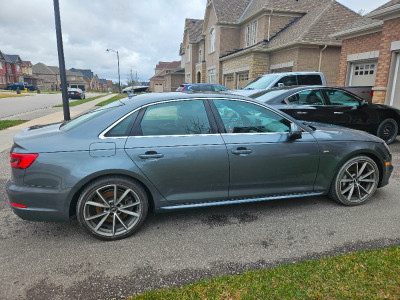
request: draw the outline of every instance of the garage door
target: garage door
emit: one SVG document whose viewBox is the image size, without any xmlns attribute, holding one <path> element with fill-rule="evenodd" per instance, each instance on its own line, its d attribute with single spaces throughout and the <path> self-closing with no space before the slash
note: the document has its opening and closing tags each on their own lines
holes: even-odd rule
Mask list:
<svg viewBox="0 0 400 300">
<path fill-rule="evenodd" d="M 154 92 L 163 92 L 163 84 L 155 84 L 154 88 Z"/>
<path fill-rule="evenodd" d="M 372 61 L 374 62 L 360 63 L 353 63 L 352 66 L 352 71 L 350 83 L 349 85 L 352 86 L 374 86 L 375 84 L 376 73 L 377 65 L 377 61 Z"/>
<path fill-rule="evenodd" d="M 226 87 L 230 89 L 235 89 L 234 80 L 234 78 L 233 74 L 227 74 L 229 75 L 225 75 L 225 81 L 224 79 L 225 85 Z"/>
<path fill-rule="evenodd" d="M 242 88 L 249 83 L 249 72 L 247 71 L 248 72 L 244 72 L 238 73 L 238 84 L 237 88 L 240 89 Z"/>
</svg>

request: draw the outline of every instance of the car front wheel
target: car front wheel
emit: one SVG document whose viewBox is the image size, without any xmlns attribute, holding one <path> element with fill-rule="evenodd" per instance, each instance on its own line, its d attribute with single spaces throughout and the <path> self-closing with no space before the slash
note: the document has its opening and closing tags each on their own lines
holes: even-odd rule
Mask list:
<svg viewBox="0 0 400 300">
<path fill-rule="evenodd" d="M 142 187 L 134 182 L 124 177 L 112 176 L 100 179 L 87 186 L 80 196 L 77 206 L 77 217 L 80 224 L 91 234 L 97 238 L 105 240 L 115 240 L 125 238 L 133 234 L 141 225 L 147 216 L 148 208 L 148 202 L 146 194 Z"/>
<path fill-rule="evenodd" d="M 371 199 L 377 188 L 379 180 L 379 170 L 375 162 L 370 158 L 366 156 L 356 156 L 344 163 L 336 175 L 332 184 L 329 196 L 334 200 L 348 206 L 353 206 L 362 204 Z"/>
<path fill-rule="evenodd" d="M 389 144 L 393 142 L 396 138 L 398 134 L 398 126 L 397 122 L 393 119 L 388 118 L 383 121 L 382 121 L 378 128 L 377 132 L 377 136 L 384 140 L 387 144 Z"/>
</svg>

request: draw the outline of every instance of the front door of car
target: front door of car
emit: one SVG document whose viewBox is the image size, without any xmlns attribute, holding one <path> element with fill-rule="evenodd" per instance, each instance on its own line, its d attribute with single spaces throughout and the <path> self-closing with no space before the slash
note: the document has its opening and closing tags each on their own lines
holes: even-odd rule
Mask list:
<svg viewBox="0 0 400 300">
<path fill-rule="evenodd" d="M 285 101 L 288 105 L 280 106 L 279 108 L 293 117 L 298 120 L 310 121 L 319 122 L 328 122 L 327 119 L 330 115 L 329 110 L 325 107 L 325 103 L 324 98 L 322 92 L 318 89 L 307 89 L 299 92 L 286 98 Z"/>
<path fill-rule="evenodd" d="M 363 105 L 360 100 L 356 97 L 350 94 L 345 91 L 336 89 L 324 89 L 323 91 L 325 95 L 329 102 L 328 102 L 326 107 L 328 108 L 331 115 L 332 120 L 330 123 L 361 130 L 367 130 L 369 122 L 372 120 L 369 114 L 368 105 Z"/>
<path fill-rule="evenodd" d="M 203 100 L 184 100 L 180 101 L 172 101 L 155 104 L 143 109 L 139 116 L 134 129 L 133 136 L 127 139 L 125 150 L 131 159 L 168 201 L 181 204 L 185 203 L 214 201 L 227 199 L 229 182 L 229 163 L 225 145 L 222 138 L 210 124 L 214 124 L 210 111 L 207 112 Z"/>
<path fill-rule="evenodd" d="M 289 139 L 290 121 L 276 112 L 265 107 L 250 102 L 234 100 L 214 100 L 216 114 L 220 116 L 222 130 L 226 132 L 222 136 L 226 144 L 230 162 L 230 178 L 229 199 L 239 198 L 260 197 L 281 194 L 288 194 L 308 192 L 312 193 L 319 163 L 319 147 L 314 137 L 309 132 L 304 132 L 301 139 L 293 140 Z"/>
</svg>

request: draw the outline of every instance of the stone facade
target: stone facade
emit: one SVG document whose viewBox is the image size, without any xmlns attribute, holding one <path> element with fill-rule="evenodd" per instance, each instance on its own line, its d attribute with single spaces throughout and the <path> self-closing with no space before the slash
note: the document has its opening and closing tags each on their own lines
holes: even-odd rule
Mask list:
<svg viewBox="0 0 400 300">
<path fill-rule="evenodd" d="M 334 1 L 326 0 L 304 0 L 297 2 L 286 0 L 274 2 L 268 2 L 261 0 L 231 0 L 208 0 L 202 29 L 197 38 L 193 36 L 198 25 L 198 20 L 186 22 L 184 36 L 180 52 L 185 58 L 185 81 L 208 83 L 212 81 L 235 88 L 241 88 L 246 83 L 264 74 L 275 72 L 302 71 L 324 71 L 328 83 L 332 85 L 336 84 L 339 67 L 341 40 L 329 36 L 337 28 L 342 28 L 360 18 L 357 14 Z M 204 62 L 200 63 L 197 58 L 199 50 L 204 47 Z M 210 46 L 211 40 L 215 40 L 215 47 Z"/>
</svg>

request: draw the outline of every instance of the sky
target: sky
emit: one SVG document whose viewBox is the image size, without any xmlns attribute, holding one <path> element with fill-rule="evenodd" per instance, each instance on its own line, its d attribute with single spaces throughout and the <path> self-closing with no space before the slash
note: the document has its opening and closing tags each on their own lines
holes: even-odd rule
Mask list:
<svg viewBox="0 0 400 300">
<path fill-rule="evenodd" d="M 154 73 L 154 69 L 158 61 L 168 61 L 179 60 L 179 47 L 183 37 L 185 18 L 203 19 L 207 0 L 59 0 L 66 68 L 90 69 L 101 78 L 110 79 L 117 83 L 118 79 L 117 54 L 113 52 L 107 52 L 106 49 L 110 48 L 119 52 L 121 81 L 123 83 L 127 81 L 131 69 L 140 81 L 147 81 Z M 55 28 L 53 0 L 47 0 L 9 0 L 0 0 L 1 13 L 0 18 L 0 50 L 7 54 L 19 54 L 22 60 L 29 60 L 34 64 L 41 62 L 51 66 L 58 66 L 58 57 Z M 362 10 L 366 13 L 389 1 L 383 0 L 339 0 L 339 2 L 357 12 Z"/>
</svg>

